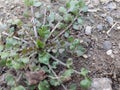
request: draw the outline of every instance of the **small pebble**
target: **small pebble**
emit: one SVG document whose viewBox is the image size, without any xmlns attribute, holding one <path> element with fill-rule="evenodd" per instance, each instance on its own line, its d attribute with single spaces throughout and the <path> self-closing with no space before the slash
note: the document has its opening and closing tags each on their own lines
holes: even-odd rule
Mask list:
<svg viewBox="0 0 120 90">
<path fill-rule="evenodd" d="M 106 52 L 107 55 L 112 55 L 112 53 L 113 55 L 112 50 L 109 50 L 107 51 Z"/>
<path fill-rule="evenodd" d="M 112 48 L 112 43 L 109 41 L 104 41 L 103 44 L 103 48 L 106 50 L 108 50 Z"/>
<path fill-rule="evenodd" d="M 87 26 L 85 30 L 85 34 L 87 35 L 91 35 L 92 27 L 91 26 Z"/>
<path fill-rule="evenodd" d="M 93 78 L 92 80 L 92 84 L 90 90 L 112 90 L 111 83 L 112 85 L 112 81 L 108 78 Z"/>
<path fill-rule="evenodd" d="M 99 31 L 103 30 L 103 24 L 101 23 L 97 25 L 98 32 Z"/>
<path fill-rule="evenodd" d="M 106 19 L 107 22 L 111 25 L 113 25 L 114 21 L 112 17 L 111 16 L 107 16 Z"/>
<path fill-rule="evenodd" d="M 105 7 L 108 9 L 113 10 L 117 8 L 117 6 L 115 2 L 111 2 Z"/>
<path fill-rule="evenodd" d="M 84 53 L 83 58 L 87 59 L 89 57 L 85 54 Z"/>
<path fill-rule="evenodd" d="M 112 58 L 114 58 L 114 55 L 112 50 L 109 50 L 105 53 Z"/>
<path fill-rule="evenodd" d="M 118 26 L 117 29 L 120 30 L 120 26 Z"/>
</svg>

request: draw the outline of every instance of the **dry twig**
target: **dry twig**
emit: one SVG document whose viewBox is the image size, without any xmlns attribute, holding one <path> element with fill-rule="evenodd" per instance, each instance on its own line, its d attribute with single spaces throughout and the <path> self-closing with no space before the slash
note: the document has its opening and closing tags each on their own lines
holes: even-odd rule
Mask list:
<svg viewBox="0 0 120 90">
<path fill-rule="evenodd" d="M 23 39 L 19 38 L 15 36 L 12 37 L 15 39 L 21 41 L 27 44 L 29 43 Z M 9 33 L 3 32 L 2 33 L 2 34 L 10 37 L 12 35 L 7 34 Z"/>
<path fill-rule="evenodd" d="M 78 16 L 76 16 L 72 22 L 62 31 L 51 41 L 53 42 L 54 41 L 60 36 L 67 30 L 71 27 L 76 20 Z"/>
<path fill-rule="evenodd" d="M 34 10 L 32 5 L 31 8 L 32 20 L 31 20 L 33 23 L 33 28 L 36 39 L 38 39 L 38 36 L 36 26 L 34 14 Z"/>
<path fill-rule="evenodd" d="M 107 35 L 109 35 L 109 34 L 113 28 L 117 25 L 117 22 L 113 24 L 111 28 L 107 31 Z"/>
<path fill-rule="evenodd" d="M 57 75 L 51 67 L 52 66 L 48 65 L 49 68 L 57 79 L 58 79 L 59 82 L 61 82 L 61 81 Z M 61 84 L 64 89 L 64 90 L 68 90 L 65 86 L 64 84 Z"/>
</svg>

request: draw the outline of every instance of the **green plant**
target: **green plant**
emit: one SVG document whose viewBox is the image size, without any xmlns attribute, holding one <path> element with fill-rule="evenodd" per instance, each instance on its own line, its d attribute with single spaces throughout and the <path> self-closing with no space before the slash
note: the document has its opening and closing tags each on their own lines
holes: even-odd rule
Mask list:
<svg viewBox="0 0 120 90">
<path fill-rule="evenodd" d="M 5 44 L 1 44 L 0 47 L 0 65 L 5 66 L 7 66 L 10 70 L 14 69 L 17 73 L 22 70 L 26 72 L 28 68 L 31 72 L 40 70 L 44 70 L 47 75 L 47 79 L 46 79 L 39 81 L 39 83 L 37 87 L 36 84 L 33 88 L 28 85 L 28 87 L 26 87 L 19 85 L 18 84 L 19 79 L 16 81 L 14 77 L 16 77 L 15 76 L 11 74 L 6 77 L 6 79 L 7 85 L 11 87 L 11 90 L 26 90 L 26 88 L 28 88 L 32 90 L 36 88 L 40 90 L 50 90 L 50 86 L 55 86 L 55 87 L 60 85 L 66 90 L 66 88 L 64 84 L 64 82 L 69 81 L 74 73 L 79 74 L 79 75 L 84 77 L 84 80 L 81 81 L 80 84 L 83 88 L 89 88 L 91 84 L 91 80 L 87 77 L 88 71 L 82 67 L 81 72 L 80 72 L 73 69 L 73 59 L 68 57 L 68 58 L 65 62 L 61 62 L 63 61 L 56 58 L 64 53 L 64 54 L 69 53 L 74 56 L 74 55 L 81 56 L 85 53 L 86 49 L 82 46 L 79 39 L 74 37 L 70 32 L 71 28 L 75 30 L 80 30 L 79 28 L 82 23 L 83 23 L 82 18 L 79 14 L 82 10 L 83 11 L 85 12 L 86 8 L 85 4 L 83 0 L 69 0 L 67 1 L 65 6 L 61 6 L 58 10 L 58 12 L 53 11 L 50 6 L 49 8 L 43 3 L 36 0 L 24 0 L 25 6 L 26 4 L 28 11 L 30 6 L 31 10 L 31 14 L 30 15 L 26 15 L 28 19 L 32 17 L 33 23 L 29 25 L 29 22 L 26 26 L 22 21 L 18 19 L 14 21 L 12 20 L 8 23 L 13 24 L 14 24 L 23 29 L 23 34 L 20 34 L 19 37 L 14 36 L 14 29 L 10 34 L 2 33 L 8 36 L 5 39 Z M 62 65 L 65 67 L 62 73 L 56 74 L 56 70 L 58 69 L 60 63 Z M 37 8 L 41 9 L 45 8 L 45 12 L 40 14 L 38 11 L 36 16 L 33 8 Z M 76 90 L 77 86 L 73 83 L 69 88 L 69 90 Z M 34 60 L 31 56 L 35 56 Z M 42 21 L 44 22 L 39 22 Z"/>
</svg>

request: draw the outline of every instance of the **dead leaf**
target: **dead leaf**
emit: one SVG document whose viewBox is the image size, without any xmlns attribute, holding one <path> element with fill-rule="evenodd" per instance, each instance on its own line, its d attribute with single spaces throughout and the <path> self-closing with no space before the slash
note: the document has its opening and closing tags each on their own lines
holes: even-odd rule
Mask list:
<svg viewBox="0 0 120 90">
<path fill-rule="evenodd" d="M 28 80 L 29 85 L 34 85 L 38 83 L 42 80 L 46 78 L 45 71 L 41 70 L 40 71 L 30 72 L 28 72 L 24 75 L 26 75 L 27 82 Z"/>
</svg>

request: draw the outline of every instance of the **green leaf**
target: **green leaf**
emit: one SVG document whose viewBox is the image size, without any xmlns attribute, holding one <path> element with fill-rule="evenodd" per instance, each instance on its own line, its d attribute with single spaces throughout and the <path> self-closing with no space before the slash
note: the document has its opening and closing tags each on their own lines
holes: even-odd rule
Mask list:
<svg viewBox="0 0 120 90">
<path fill-rule="evenodd" d="M 58 21 L 62 21 L 63 19 L 63 17 L 59 14 L 56 13 L 55 16 L 55 20 Z"/>
<path fill-rule="evenodd" d="M 0 45 L 0 53 L 4 48 L 4 46 L 2 45 Z"/>
<path fill-rule="evenodd" d="M 51 24 L 55 19 L 55 13 L 54 12 L 50 12 L 50 13 L 47 19 L 48 19 L 48 20 Z"/>
<path fill-rule="evenodd" d="M 13 26 L 14 24 L 19 26 L 19 27 L 23 25 L 23 23 L 20 19 L 16 19 L 12 22 Z"/>
<path fill-rule="evenodd" d="M 7 38 L 6 41 L 6 47 L 9 48 L 12 46 L 14 46 L 18 44 L 18 43 L 15 39 L 11 38 Z"/>
<path fill-rule="evenodd" d="M 77 24 L 73 24 L 73 29 L 76 30 L 80 30 L 80 26 Z"/>
<path fill-rule="evenodd" d="M 58 29 L 62 29 L 66 27 L 66 24 L 62 23 L 61 22 L 58 26 Z"/>
<path fill-rule="evenodd" d="M 54 61 L 51 66 L 53 69 L 56 69 L 58 64 L 60 64 L 58 62 Z"/>
<path fill-rule="evenodd" d="M 40 53 L 39 55 L 39 59 L 40 63 L 42 63 L 48 65 L 49 63 L 50 55 L 48 53 L 44 52 L 45 53 Z"/>
<path fill-rule="evenodd" d="M 65 32 L 64 36 L 67 38 L 69 37 L 69 32 Z"/>
<path fill-rule="evenodd" d="M 34 2 L 33 6 L 38 7 L 39 7 L 43 4 L 40 2 Z"/>
<path fill-rule="evenodd" d="M 42 36 L 42 39 L 45 39 L 43 40 L 47 39 L 50 33 L 50 30 L 48 30 L 47 26 L 42 26 L 38 31 L 38 32 L 40 36 L 41 38 Z"/>
<path fill-rule="evenodd" d="M 38 89 L 41 90 L 50 90 L 50 86 L 48 82 L 49 81 L 43 80 L 45 81 L 41 81 L 38 86 Z"/>
<path fill-rule="evenodd" d="M 75 84 L 71 84 L 69 88 L 69 90 L 77 90 L 77 85 Z"/>
<path fill-rule="evenodd" d="M 23 86 L 19 85 L 21 86 L 14 87 L 10 90 L 26 90 Z"/>
<path fill-rule="evenodd" d="M 83 21 L 80 16 L 77 20 L 78 24 L 82 24 L 83 22 Z"/>
<path fill-rule="evenodd" d="M 44 48 L 45 47 L 45 43 L 39 40 L 35 41 L 37 42 L 37 46 L 40 48 Z"/>
<path fill-rule="evenodd" d="M 85 48 L 80 45 L 79 46 L 78 45 L 75 51 L 75 52 L 77 55 L 78 56 L 82 56 L 85 52 Z"/>
<path fill-rule="evenodd" d="M 22 57 L 24 58 L 20 58 L 20 62 L 23 62 L 25 64 L 29 63 L 29 58 L 27 57 Z"/>
<path fill-rule="evenodd" d="M 67 13 L 67 11 L 65 7 L 60 7 L 59 10 L 60 14 L 62 14 L 62 15 Z"/>
<path fill-rule="evenodd" d="M 88 7 L 86 6 L 85 5 L 82 9 L 83 12 L 87 12 L 88 11 Z"/>
<path fill-rule="evenodd" d="M 10 56 L 8 55 L 11 53 L 7 52 L 2 52 L 0 53 L 1 59 L 5 59 Z"/>
<path fill-rule="evenodd" d="M 80 86 L 83 88 L 88 89 L 91 85 L 92 81 L 88 78 L 86 78 L 80 82 Z"/>
<path fill-rule="evenodd" d="M 12 67 L 17 70 L 23 67 L 23 64 L 17 61 L 13 61 L 15 60 L 11 61 L 11 67 Z"/>
<path fill-rule="evenodd" d="M 7 85 L 13 86 L 15 84 L 15 80 L 13 76 L 14 75 L 9 74 L 7 75 L 6 76 L 5 80 L 7 83 Z"/>
<path fill-rule="evenodd" d="M 34 4 L 34 0 L 24 0 L 25 5 L 28 6 L 33 6 Z"/>
<path fill-rule="evenodd" d="M 71 12 L 76 15 L 79 13 L 79 2 L 76 0 L 71 0 L 71 1 L 67 3 L 67 7 L 69 8 L 69 12 Z"/>
<path fill-rule="evenodd" d="M 69 68 L 73 65 L 73 61 L 72 58 L 69 58 L 66 63 L 67 67 Z"/>
<path fill-rule="evenodd" d="M 0 60 L 0 66 L 3 67 L 1 66 L 6 66 L 7 61 L 3 59 L 4 60 Z"/>
<path fill-rule="evenodd" d="M 63 17 L 65 22 L 67 23 L 72 21 L 73 20 L 73 16 L 70 14 L 65 14 Z"/>
<path fill-rule="evenodd" d="M 55 79 L 50 79 L 50 83 L 52 86 L 56 86 L 55 87 L 60 85 L 62 83 Z"/>
<path fill-rule="evenodd" d="M 78 44 L 80 43 L 79 39 L 76 39 L 71 43 L 70 48 L 71 50 L 75 49 Z"/>
<path fill-rule="evenodd" d="M 79 3 L 78 3 L 81 9 L 82 8 L 85 6 L 85 1 L 83 0 L 79 0 Z"/>
<path fill-rule="evenodd" d="M 88 75 L 88 70 L 84 68 L 81 68 L 81 70 L 80 74 L 85 77 L 86 77 L 87 73 Z"/>
<path fill-rule="evenodd" d="M 70 77 L 71 75 L 74 71 L 73 69 L 69 69 L 65 71 L 62 75 L 64 77 Z"/>
<path fill-rule="evenodd" d="M 74 37 L 73 36 L 69 36 L 68 38 L 68 42 L 70 42 L 70 43 L 74 41 Z"/>
</svg>

